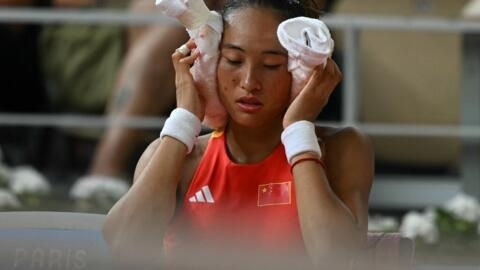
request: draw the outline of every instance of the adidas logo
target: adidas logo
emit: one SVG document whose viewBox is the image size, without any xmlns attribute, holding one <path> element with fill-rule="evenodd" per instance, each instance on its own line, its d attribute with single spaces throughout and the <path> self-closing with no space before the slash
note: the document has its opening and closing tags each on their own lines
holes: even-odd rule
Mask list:
<svg viewBox="0 0 480 270">
<path fill-rule="evenodd" d="M 204 186 L 200 189 L 202 190 L 197 191 L 193 197 L 192 195 L 189 199 L 190 202 L 195 203 L 200 202 L 205 203 L 203 202 L 210 203 L 214 203 L 214 200 L 212 195 L 208 186 Z"/>
</svg>

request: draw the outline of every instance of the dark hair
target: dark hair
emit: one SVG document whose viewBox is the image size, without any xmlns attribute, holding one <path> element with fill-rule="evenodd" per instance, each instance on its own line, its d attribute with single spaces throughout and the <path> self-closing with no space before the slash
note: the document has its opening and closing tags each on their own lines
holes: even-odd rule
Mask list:
<svg viewBox="0 0 480 270">
<path fill-rule="evenodd" d="M 317 18 L 320 16 L 320 10 L 315 0 L 226 0 L 222 12 L 223 18 L 229 14 L 233 11 L 238 9 L 250 7 L 259 7 L 270 8 L 278 12 L 281 20 L 285 20 L 291 18 L 302 16 Z"/>
</svg>

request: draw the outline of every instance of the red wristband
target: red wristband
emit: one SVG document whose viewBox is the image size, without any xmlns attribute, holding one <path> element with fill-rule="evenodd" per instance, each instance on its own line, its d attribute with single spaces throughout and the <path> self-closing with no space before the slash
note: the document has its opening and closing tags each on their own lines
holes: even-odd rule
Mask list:
<svg viewBox="0 0 480 270">
<path fill-rule="evenodd" d="M 324 170 L 326 169 L 326 167 L 323 161 L 323 160 L 320 159 L 316 157 L 304 157 L 306 158 L 301 158 L 297 160 L 291 164 L 291 172 L 293 175 L 293 168 L 298 164 L 305 161 L 314 161 L 316 163 L 321 165 Z"/>
</svg>

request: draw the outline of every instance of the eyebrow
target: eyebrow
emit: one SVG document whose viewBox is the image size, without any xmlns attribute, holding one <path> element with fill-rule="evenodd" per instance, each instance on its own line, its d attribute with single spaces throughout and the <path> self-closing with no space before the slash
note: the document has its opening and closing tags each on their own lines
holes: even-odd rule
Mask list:
<svg viewBox="0 0 480 270">
<path fill-rule="evenodd" d="M 277 50 L 265 50 L 267 51 L 262 51 L 262 54 L 271 54 L 283 56 L 287 56 L 289 55 L 285 52 L 284 52 Z M 222 49 L 231 49 L 238 50 L 244 52 L 246 51 L 242 48 L 233 44 L 228 43 L 222 45 Z"/>
</svg>

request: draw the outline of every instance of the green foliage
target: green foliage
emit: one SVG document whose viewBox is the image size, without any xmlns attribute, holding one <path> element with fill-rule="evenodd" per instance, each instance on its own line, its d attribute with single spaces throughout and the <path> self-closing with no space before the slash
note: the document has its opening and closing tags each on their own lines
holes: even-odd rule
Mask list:
<svg viewBox="0 0 480 270">
<path fill-rule="evenodd" d="M 443 209 L 437 209 L 436 221 L 439 231 L 439 249 L 456 253 L 462 252 L 467 253 L 471 253 L 472 251 L 475 253 L 480 254 L 480 236 L 477 230 L 478 226 L 478 222 L 471 222 L 457 217 L 453 214 Z"/>
<path fill-rule="evenodd" d="M 479 240 L 479 236 L 477 232 L 478 222 L 470 222 L 466 220 L 455 217 L 453 214 L 443 209 L 437 209 L 436 223 L 437 223 L 440 234 L 440 241 L 448 239 L 463 241 Z"/>
</svg>

